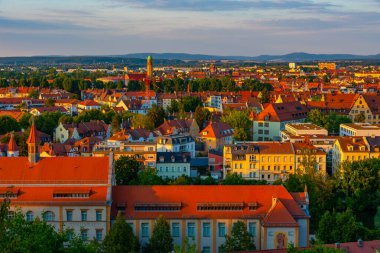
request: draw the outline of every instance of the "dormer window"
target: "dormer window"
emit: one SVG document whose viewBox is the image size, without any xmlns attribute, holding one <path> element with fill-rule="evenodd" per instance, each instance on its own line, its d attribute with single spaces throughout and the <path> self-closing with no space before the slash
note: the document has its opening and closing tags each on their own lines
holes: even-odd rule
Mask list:
<svg viewBox="0 0 380 253">
<path fill-rule="evenodd" d="M 173 156 L 171 156 L 171 161 L 174 162 L 175 162 L 175 157 Z"/>
<path fill-rule="evenodd" d="M 365 151 L 365 146 L 361 145 L 363 146 L 360 146 L 360 149 L 359 147 L 360 151 Z"/>
<path fill-rule="evenodd" d="M 161 161 L 159 162 L 164 162 L 164 156 L 160 156 L 159 160 Z"/>
</svg>

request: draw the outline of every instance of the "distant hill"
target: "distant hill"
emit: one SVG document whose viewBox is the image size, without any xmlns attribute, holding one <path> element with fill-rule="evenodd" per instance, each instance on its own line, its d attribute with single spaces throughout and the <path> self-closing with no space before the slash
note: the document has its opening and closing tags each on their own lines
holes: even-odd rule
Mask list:
<svg viewBox="0 0 380 253">
<path fill-rule="evenodd" d="M 344 60 L 380 60 L 380 54 L 374 55 L 364 55 L 342 54 L 312 54 L 300 52 L 296 53 L 292 53 L 283 55 L 264 55 L 249 57 L 251 56 L 227 56 L 207 55 L 197 54 L 175 53 L 136 53 L 132 54 L 120 55 L 120 57 L 131 58 L 146 58 L 149 54 L 155 59 L 164 59 L 171 60 L 175 59 L 180 60 L 226 60 L 249 61 L 253 61 L 266 62 L 270 61 L 277 62 L 286 62 L 293 61 L 297 62 L 312 61 L 321 61 Z"/>
<path fill-rule="evenodd" d="M 222 56 L 197 54 L 175 53 L 138 53 L 119 55 L 97 56 L 43 56 L 21 57 L 0 57 L 0 64 L 16 65 L 26 65 L 31 64 L 40 65 L 81 64 L 87 64 L 91 65 L 96 64 L 116 64 L 120 63 L 130 67 L 139 66 L 144 66 L 148 55 L 152 56 L 156 65 L 180 65 L 190 61 L 194 64 L 198 61 L 220 61 L 224 60 L 231 61 L 243 61 L 266 62 L 300 62 L 323 61 L 356 60 L 363 60 L 380 61 L 380 54 L 372 55 L 335 54 L 312 54 L 299 52 L 282 55 L 275 55 L 245 56 Z"/>
</svg>

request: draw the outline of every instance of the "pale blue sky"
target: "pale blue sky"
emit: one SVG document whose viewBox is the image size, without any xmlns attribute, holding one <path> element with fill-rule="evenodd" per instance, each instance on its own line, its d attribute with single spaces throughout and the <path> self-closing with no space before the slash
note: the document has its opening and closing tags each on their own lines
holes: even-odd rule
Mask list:
<svg viewBox="0 0 380 253">
<path fill-rule="evenodd" d="M 281 54 L 293 52 L 375 54 L 380 53 L 380 0 L 261 0 L 47 0 L 0 0 L 0 56 L 39 55 L 88 55 L 121 54 L 141 52 L 177 52 L 228 55 L 243 55 L 252 56 L 262 54 Z"/>
</svg>

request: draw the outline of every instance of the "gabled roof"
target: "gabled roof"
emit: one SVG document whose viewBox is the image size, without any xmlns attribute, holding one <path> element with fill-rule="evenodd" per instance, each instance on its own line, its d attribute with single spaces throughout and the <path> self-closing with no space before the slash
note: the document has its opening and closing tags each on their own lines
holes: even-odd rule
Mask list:
<svg viewBox="0 0 380 253">
<path fill-rule="evenodd" d="M 296 120 L 304 119 L 308 116 L 307 115 L 308 110 L 304 105 L 297 101 L 293 102 L 277 103 L 271 103 L 266 106 L 263 111 L 258 114 L 257 115 L 255 120 L 262 121 L 280 122 Z"/>
<path fill-rule="evenodd" d="M 272 206 L 263 220 L 262 223 L 264 227 L 297 227 L 299 226 L 284 204 L 282 203 L 281 199 L 274 199 L 272 205 Z"/>
<path fill-rule="evenodd" d="M 200 133 L 200 137 L 211 138 L 221 138 L 231 136 L 233 135 L 233 129 L 229 124 L 221 122 L 216 122 L 210 121 L 210 122 Z"/>
</svg>

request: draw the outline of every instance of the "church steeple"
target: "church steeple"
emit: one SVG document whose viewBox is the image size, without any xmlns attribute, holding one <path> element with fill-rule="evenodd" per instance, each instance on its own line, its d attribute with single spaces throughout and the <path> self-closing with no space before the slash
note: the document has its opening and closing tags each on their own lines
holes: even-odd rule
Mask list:
<svg viewBox="0 0 380 253">
<path fill-rule="evenodd" d="M 39 139 L 36 127 L 35 128 L 34 118 L 32 118 L 32 124 L 28 140 L 27 139 L 28 149 L 28 159 L 31 164 L 37 163 L 38 162 L 40 158 L 39 147 Z"/>
<path fill-rule="evenodd" d="M 8 152 L 7 156 L 10 157 L 18 157 L 19 155 L 19 149 L 15 141 L 13 133 L 10 135 L 10 139 L 8 145 Z"/>
</svg>

